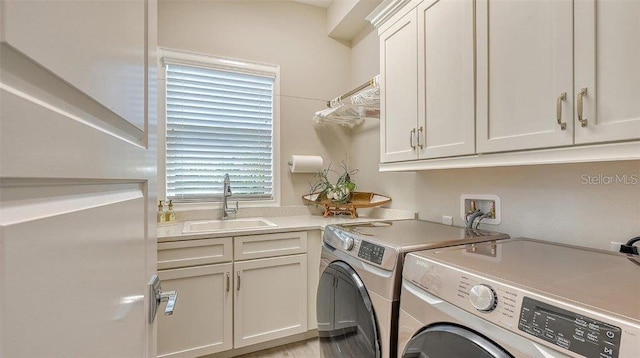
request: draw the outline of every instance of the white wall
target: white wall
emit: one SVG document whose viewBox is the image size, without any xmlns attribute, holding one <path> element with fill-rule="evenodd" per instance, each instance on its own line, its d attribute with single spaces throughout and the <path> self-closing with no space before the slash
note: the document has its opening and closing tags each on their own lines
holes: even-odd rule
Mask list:
<svg viewBox="0 0 640 358">
<path fill-rule="evenodd" d="M 416 184 L 417 188 L 416 199 L 420 218 L 433 221 L 440 221 L 442 215 L 454 216 L 454 225 L 464 225 L 459 213 L 460 195 L 464 193 L 475 194 L 496 194 L 500 196 L 502 207 L 502 223 L 497 226 L 481 224 L 481 228 L 508 233 L 513 237 L 523 236 L 609 250 L 611 241 L 625 241 L 640 234 L 640 183 L 632 184 L 632 175 L 640 176 L 640 161 L 622 161 L 617 162 L 487 168 L 427 171 L 419 173 Z M 600 176 L 626 175 L 629 184 L 610 184 L 598 183 Z M 593 184 L 587 184 L 590 176 Z"/>
<path fill-rule="evenodd" d="M 362 125 L 353 129 L 351 143 L 351 163 L 360 170 L 357 178 L 361 188 L 390 195 L 394 201 L 391 207 L 417 211 L 420 219 L 441 222 L 442 215 L 454 216 L 454 225 L 463 225 L 459 212 L 460 195 L 464 193 L 500 195 L 502 204 L 502 224 L 498 226 L 481 225 L 482 228 L 508 233 L 513 237 L 524 236 L 604 249 L 610 249 L 610 241 L 624 241 L 640 234 L 640 183 L 633 185 L 616 184 L 604 185 L 593 185 L 583 184 L 583 175 L 640 175 L 640 161 L 554 165 L 427 171 L 415 173 L 378 173 L 379 149 L 379 123 L 369 120 Z M 369 30 L 361 34 L 354 40 L 351 59 L 352 85 L 360 84 L 379 70 L 379 45 L 376 31 Z"/>
<path fill-rule="evenodd" d="M 349 90 L 351 50 L 348 46 L 327 36 L 325 9 L 287 1 L 219 1 L 159 0 L 159 46 L 174 49 L 280 65 L 281 81 L 280 110 L 281 142 L 280 153 L 281 205 L 302 205 L 301 196 L 308 192 L 309 184 L 317 179 L 311 174 L 292 174 L 288 172 L 287 162 L 291 154 L 322 155 L 327 163 L 348 160 L 349 144 L 349 131 L 336 125 L 314 125 L 312 119 L 314 112 L 326 108 L 325 101 Z"/>
</svg>

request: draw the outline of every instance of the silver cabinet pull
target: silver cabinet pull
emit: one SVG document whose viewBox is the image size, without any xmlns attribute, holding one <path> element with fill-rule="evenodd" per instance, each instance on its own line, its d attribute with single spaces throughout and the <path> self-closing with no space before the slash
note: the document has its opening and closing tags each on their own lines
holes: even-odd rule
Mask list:
<svg viewBox="0 0 640 358">
<path fill-rule="evenodd" d="M 562 122 L 562 103 L 565 99 L 566 101 L 567 96 L 566 92 L 564 92 L 558 97 L 557 102 L 557 122 L 559 126 L 560 124 L 561 130 L 565 130 L 566 128 L 566 122 Z"/>
<path fill-rule="evenodd" d="M 423 128 L 422 126 L 418 128 L 417 135 L 417 143 L 421 150 L 423 147 L 423 143 L 421 143 L 422 134 L 421 133 L 423 132 Z"/>
<path fill-rule="evenodd" d="M 237 271 L 237 289 L 239 292 L 241 285 L 241 280 L 240 271 Z"/>
<path fill-rule="evenodd" d="M 582 88 L 577 97 L 577 114 L 578 120 L 581 124 L 582 127 L 586 127 L 588 122 L 587 119 L 583 118 L 583 99 L 587 94 L 587 88 L 585 87 L 586 88 Z"/>
<path fill-rule="evenodd" d="M 416 130 L 414 127 L 410 132 L 410 144 L 411 148 L 415 149 L 416 147 L 413 142 L 415 141 L 413 140 Z"/>
<path fill-rule="evenodd" d="M 226 292 L 229 292 L 230 290 L 230 274 L 228 271 L 226 274 Z"/>
</svg>

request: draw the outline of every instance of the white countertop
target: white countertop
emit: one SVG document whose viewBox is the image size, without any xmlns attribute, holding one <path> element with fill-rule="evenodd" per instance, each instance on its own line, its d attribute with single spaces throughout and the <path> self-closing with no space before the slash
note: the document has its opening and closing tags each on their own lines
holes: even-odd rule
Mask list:
<svg viewBox="0 0 640 358">
<path fill-rule="evenodd" d="M 324 229 L 326 225 L 377 221 L 384 220 L 400 220 L 415 219 L 415 214 L 411 212 L 387 209 L 377 211 L 371 216 L 363 216 L 353 219 L 343 216 L 325 218 L 319 215 L 304 215 L 282 216 L 275 217 L 265 216 L 260 217 L 266 219 L 277 225 L 276 227 L 264 227 L 227 231 L 212 231 L 192 233 L 183 233 L 184 221 L 179 221 L 173 224 L 158 224 L 158 242 L 164 242 L 223 237 L 273 233 L 293 231 L 316 230 Z M 213 218 L 209 220 L 217 220 Z"/>
</svg>

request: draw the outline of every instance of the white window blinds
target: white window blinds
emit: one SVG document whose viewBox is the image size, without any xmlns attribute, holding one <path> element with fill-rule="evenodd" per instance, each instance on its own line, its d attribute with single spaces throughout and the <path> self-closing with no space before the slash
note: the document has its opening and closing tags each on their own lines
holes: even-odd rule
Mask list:
<svg viewBox="0 0 640 358">
<path fill-rule="evenodd" d="M 167 198 L 177 201 L 219 200 L 222 195 L 224 173 L 229 173 L 234 199 L 273 199 L 273 115 L 274 77 L 269 76 L 168 63 L 166 67 L 166 176 Z"/>
</svg>

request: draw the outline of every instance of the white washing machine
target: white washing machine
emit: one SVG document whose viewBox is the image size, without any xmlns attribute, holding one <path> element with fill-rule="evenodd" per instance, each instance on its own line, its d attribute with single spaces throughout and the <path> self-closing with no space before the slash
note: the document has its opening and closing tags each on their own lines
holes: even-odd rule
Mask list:
<svg viewBox="0 0 640 358">
<path fill-rule="evenodd" d="M 317 316 L 321 355 L 326 358 L 392 358 L 396 356 L 397 320 L 399 309 L 399 291 L 404 255 L 411 251 L 507 238 L 507 235 L 478 230 L 472 230 L 416 220 L 384 222 L 350 225 L 332 225 L 325 228 L 321 253 L 320 278 L 317 296 Z"/>
<path fill-rule="evenodd" d="M 571 357 L 608 358 L 640 358 L 640 261 L 637 257 L 529 239 L 510 239 L 411 253 L 406 256 L 402 283 L 399 324 L 398 357 L 460 358 L 477 357 L 525 357 L 548 358 Z"/>
</svg>

